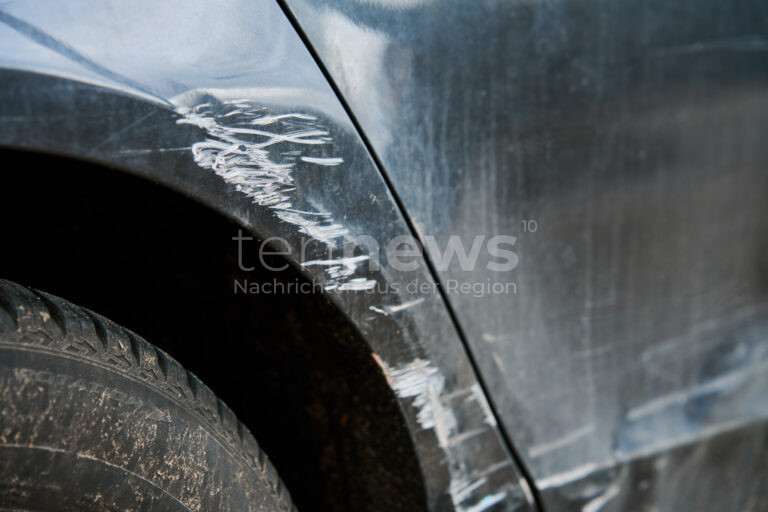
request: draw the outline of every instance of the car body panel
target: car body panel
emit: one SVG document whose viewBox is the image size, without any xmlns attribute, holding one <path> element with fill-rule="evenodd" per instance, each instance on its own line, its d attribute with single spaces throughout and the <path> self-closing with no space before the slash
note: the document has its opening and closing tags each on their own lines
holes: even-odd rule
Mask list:
<svg viewBox="0 0 768 512">
<path fill-rule="evenodd" d="M 230 1 L 213 9 L 210 2 L 74 2 L 40 1 L 4 4 L 0 9 L 0 145 L 61 154 L 103 163 L 169 186 L 234 219 L 260 239 L 280 237 L 287 245 L 285 257 L 316 283 L 363 334 L 375 359 L 398 397 L 420 459 L 430 510 L 532 510 L 533 496 L 505 444 L 444 301 L 438 292 L 420 296 L 392 285 L 408 280 L 436 288 L 426 268 L 404 275 L 375 253 L 343 253 L 347 240 L 363 234 L 385 240 L 412 233 L 385 182 L 338 99 L 282 10 L 272 1 Z M 1 172 L 35 172 L 31 169 L 6 168 Z"/>
<path fill-rule="evenodd" d="M 768 5 L 764 2 L 604 1 L 285 0 L 357 120 L 435 264 L 503 424 L 551 510 L 650 509 L 741 510 L 765 508 L 766 495 L 752 484 L 765 476 L 765 448 L 755 440 L 768 418 L 768 335 L 766 234 L 768 230 Z M 470 248 L 478 236 L 514 235 L 519 266 L 504 274 L 488 270 L 484 252 L 472 267 L 438 264 L 452 236 Z M 515 282 L 517 293 L 451 293 L 449 282 Z M 692 483 L 729 482 L 718 500 Z M 720 447 L 725 438 L 734 445 L 725 462 Z"/>
</svg>

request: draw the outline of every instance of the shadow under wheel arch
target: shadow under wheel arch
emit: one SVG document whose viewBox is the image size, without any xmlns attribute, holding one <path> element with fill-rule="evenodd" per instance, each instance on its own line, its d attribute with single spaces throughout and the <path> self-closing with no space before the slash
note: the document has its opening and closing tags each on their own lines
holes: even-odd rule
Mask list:
<svg viewBox="0 0 768 512">
<path fill-rule="evenodd" d="M 239 270 L 236 237 L 239 226 L 189 198 L 143 179 L 98 165 L 61 157 L 0 148 L 3 162 L 20 172 L 0 172 L 0 277 L 57 295 L 99 313 L 132 330 L 171 355 L 213 389 L 246 424 L 275 465 L 300 511 L 393 511 L 426 510 L 426 499 L 415 449 L 390 387 L 355 328 L 321 293 L 235 293 L 234 282 L 298 284 L 306 280 L 292 267 L 276 273 L 258 265 L 258 255 L 244 253 L 251 271 Z"/>
</svg>

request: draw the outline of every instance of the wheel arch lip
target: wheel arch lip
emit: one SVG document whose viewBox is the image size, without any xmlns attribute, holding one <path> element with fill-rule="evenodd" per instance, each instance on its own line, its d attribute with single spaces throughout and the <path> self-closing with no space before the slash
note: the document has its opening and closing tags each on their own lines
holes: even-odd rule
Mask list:
<svg viewBox="0 0 768 512">
<path fill-rule="evenodd" d="M 340 102 L 279 7 L 271 2 L 237 2 L 214 17 L 233 33 L 213 35 L 214 44 L 195 33 L 207 13 L 204 1 L 177 10 L 173 24 L 154 36 L 137 23 L 166 15 L 145 4 L 148 14 L 115 21 L 117 2 L 98 8 L 82 0 L 63 7 L 51 1 L 41 1 L 20 8 L 5 6 L 0 10 L 0 40 L 13 51 L 0 54 L 0 146 L 56 153 L 106 164 L 168 186 L 224 214 L 261 239 L 280 236 L 292 250 L 287 259 L 315 282 L 361 333 L 398 399 L 420 459 L 431 510 L 530 510 L 536 507 L 531 491 L 506 444 L 438 288 L 422 257 L 417 271 L 403 272 L 380 260 L 378 270 L 367 265 L 371 254 L 343 255 L 344 241 L 363 235 L 384 241 L 413 233 Z M 82 34 L 75 22 L 80 14 L 88 24 L 115 28 L 114 38 L 101 33 L 101 48 Z M 222 60 L 195 61 L 185 44 Z M 164 70 L 162 61 L 177 50 L 184 57 Z M 262 61 L 234 48 L 251 44 Z M 243 169 L 268 180 L 242 180 Z M 282 154 L 294 152 L 292 160 L 276 160 L 276 145 Z M 123 41 L 143 41 L 147 45 L 127 48 Z M 242 10 L 256 14 L 246 21 Z"/>
</svg>

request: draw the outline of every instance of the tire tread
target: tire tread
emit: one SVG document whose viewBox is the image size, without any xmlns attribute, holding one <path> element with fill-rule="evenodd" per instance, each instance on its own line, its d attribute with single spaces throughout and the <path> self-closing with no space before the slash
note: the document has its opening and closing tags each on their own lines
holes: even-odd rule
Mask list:
<svg viewBox="0 0 768 512">
<path fill-rule="evenodd" d="M 194 414 L 219 438 L 226 443 L 232 455 L 256 470 L 278 504 L 280 512 L 296 512 L 289 495 L 272 465 L 246 426 L 239 422 L 230 408 L 194 375 L 165 353 L 133 333 L 92 311 L 72 304 L 50 294 L 27 288 L 0 278 L 0 337 L 5 344 L 33 345 L 37 349 L 83 359 L 145 383 L 172 399 Z"/>
</svg>

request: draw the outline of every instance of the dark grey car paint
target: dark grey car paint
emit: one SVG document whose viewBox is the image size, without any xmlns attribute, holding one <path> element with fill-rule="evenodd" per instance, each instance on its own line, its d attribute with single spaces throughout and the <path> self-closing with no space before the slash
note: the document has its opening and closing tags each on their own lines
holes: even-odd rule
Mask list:
<svg viewBox="0 0 768 512">
<path fill-rule="evenodd" d="M 768 7 L 759 2 L 468 2 L 425 0 L 287 1 L 355 116 L 421 238 L 433 235 L 443 246 L 449 237 L 515 235 L 519 266 L 504 276 L 486 270 L 485 255 L 471 273 L 454 265 L 441 272 L 439 280 L 516 282 L 516 295 L 448 295 L 490 392 L 504 428 L 528 467 L 548 509 L 586 511 L 628 509 L 760 510 L 768 499 L 758 482 L 766 467 L 765 433 L 768 347 L 764 320 L 767 163 Z M 319 283 L 365 335 L 399 397 L 421 457 L 432 510 L 523 510 L 533 508 L 533 497 L 507 449 L 440 294 L 378 292 L 381 284 L 435 283 L 424 263 L 416 273 L 396 271 L 386 260 L 378 271 L 367 270 L 364 252 L 343 261 L 341 242 L 363 233 L 384 241 L 411 231 L 344 109 L 276 3 L 229 1 L 212 10 L 207 2 L 117 3 L 43 1 L 3 4 L 1 22 L 0 144 L 69 154 L 113 164 L 190 194 L 235 219 L 261 237 L 282 236 L 295 249 L 310 238 L 308 254 L 289 257 Z M 239 181 L 238 165 L 269 181 Z M 521 220 L 536 220 L 536 232 L 523 232 Z M 259 133 L 237 131 L 257 118 Z M 373 293 L 354 292 L 376 282 Z M 265 116 L 294 115 L 271 123 Z"/>
<path fill-rule="evenodd" d="M 382 255 L 379 270 L 371 269 L 366 259 L 379 259 L 358 246 L 354 254 L 343 254 L 345 242 L 363 234 L 385 241 L 411 233 L 389 190 L 332 89 L 280 8 L 272 1 L 232 1 L 211 11 L 209 2 L 31 2 L 4 4 L 0 9 L 0 145 L 54 152 L 106 163 L 172 187 L 233 218 L 260 238 L 283 237 L 292 251 L 287 257 L 322 287 L 366 338 L 372 353 L 398 397 L 420 458 L 430 510 L 532 510 L 533 496 L 510 454 L 440 294 L 421 294 L 391 285 L 408 282 L 434 289 L 434 280 L 422 263 L 417 271 L 399 272 Z M 6 172 L 30 172 L 25 169 L 2 169 Z"/>
<path fill-rule="evenodd" d="M 458 235 L 469 248 L 476 236 L 515 235 L 519 266 L 505 275 L 486 270 L 484 257 L 469 271 L 456 263 L 440 271 L 440 281 L 515 282 L 517 294 L 448 294 L 505 427 L 551 509 L 761 510 L 768 497 L 753 484 L 765 475 L 766 450 L 759 438 L 768 416 L 768 311 L 766 307 L 768 157 L 768 5 L 764 2 L 608 1 L 285 0 L 368 138 L 420 235 L 445 242 Z"/>
</svg>

